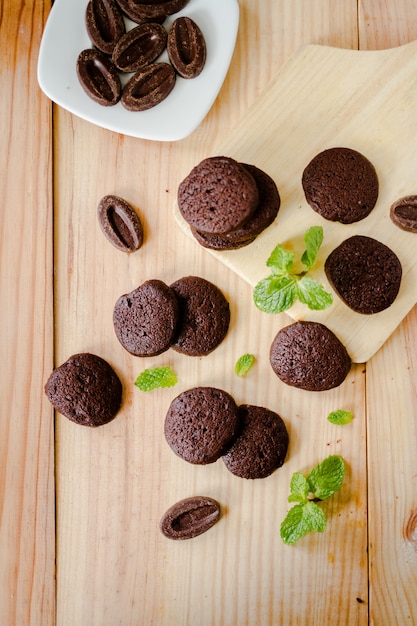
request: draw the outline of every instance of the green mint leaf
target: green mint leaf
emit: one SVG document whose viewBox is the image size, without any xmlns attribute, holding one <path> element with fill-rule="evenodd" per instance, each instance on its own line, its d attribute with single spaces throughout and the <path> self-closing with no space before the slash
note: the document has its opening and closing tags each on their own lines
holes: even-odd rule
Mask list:
<svg viewBox="0 0 417 626">
<path fill-rule="evenodd" d="M 290 487 L 290 494 L 288 498 L 288 502 L 298 502 L 302 503 L 307 501 L 307 497 L 310 491 L 310 488 L 307 480 L 303 474 L 299 472 L 295 472 L 291 478 Z"/>
<path fill-rule="evenodd" d="M 354 416 L 352 412 L 343 410 L 337 410 L 330 413 L 327 418 L 330 423 L 337 425 L 343 425 L 347 424 L 351 422 Z"/>
<path fill-rule="evenodd" d="M 310 473 L 307 478 L 310 488 L 310 490 L 316 498 L 323 500 L 328 498 L 338 490 L 339 490 L 342 484 L 345 470 L 345 465 L 342 457 L 335 455 L 331 455 L 315 467 Z"/>
<path fill-rule="evenodd" d="M 262 311 L 269 313 L 277 313 L 282 312 L 290 308 L 294 302 L 296 297 L 296 286 L 295 288 L 296 279 L 290 276 L 280 276 L 272 275 L 260 281 L 255 287 L 253 294 L 255 305 Z"/>
<path fill-rule="evenodd" d="M 282 274 L 289 273 L 292 268 L 295 255 L 293 252 L 286 251 L 281 245 L 277 245 L 271 254 L 266 263 L 268 267 L 272 268 L 272 272 L 275 274 Z"/>
<path fill-rule="evenodd" d="M 135 385 L 142 391 L 147 392 L 159 388 L 164 388 L 174 386 L 178 381 L 177 377 L 170 367 L 166 366 L 167 367 L 158 367 L 145 369 L 137 378 L 135 381 Z"/>
<path fill-rule="evenodd" d="M 297 504 L 289 510 L 286 517 L 281 524 L 280 529 L 280 535 L 285 544 L 293 544 L 308 533 L 309 531 L 324 532 L 326 524 L 326 519 L 325 515 L 318 505 L 311 501 L 303 503 Z"/>
<path fill-rule="evenodd" d="M 254 355 L 250 354 L 244 354 L 238 359 L 235 365 L 235 374 L 241 377 L 245 376 L 254 364 L 255 359 Z"/>
<path fill-rule="evenodd" d="M 301 303 L 305 304 L 312 310 L 322 310 L 329 307 L 333 303 L 333 298 L 331 294 L 325 291 L 323 287 L 314 279 L 310 277 L 304 276 L 297 283 L 296 288 L 298 297 Z"/>
<path fill-rule="evenodd" d="M 302 263 L 306 266 L 307 270 L 311 269 L 316 259 L 319 250 L 322 244 L 323 238 L 323 228 L 320 226 L 313 226 L 307 230 L 304 237 L 304 241 L 306 248 L 303 254 L 301 259 Z"/>
</svg>

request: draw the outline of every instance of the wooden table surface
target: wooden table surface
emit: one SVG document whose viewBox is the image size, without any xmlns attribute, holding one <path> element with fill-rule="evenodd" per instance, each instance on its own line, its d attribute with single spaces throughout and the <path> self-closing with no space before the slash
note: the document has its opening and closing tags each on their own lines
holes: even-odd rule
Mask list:
<svg viewBox="0 0 417 626">
<path fill-rule="evenodd" d="M 417 463 L 416 448 L 417 312 L 415 307 L 371 361 L 354 366 L 345 382 L 337 390 L 316 394 L 285 387 L 273 374 L 268 363 L 269 343 L 289 318 L 262 314 L 252 303 L 250 287 L 182 233 L 175 223 L 172 210 L 179 182 L 201 158 L 212 154 L 294 51 L 305 42 L 354 49 L 384 49 L 417 40 L 417 3 L 413 0 L 241 0 L 238 40 L 230 69 L 215 104 L 199 128 L 186 139 L 173 143 L 152 142 L 121 136 L 94 126 L 51 104 L 38 88 L 36 70 L 39 45 L 51 2 L 28 0 L 0 5 L 1 212 L 0 243 L 1 362 L 0 367 L 0 623 L 5 626 L 149 626 L 372 624 L 392 626 L 417 623 Z M 261 404 L 279 412 L 287 423 L 291 443 L 285 465 L 266 480 L 246 481 L 230 475 L 220 461 L 210 466 L 191 466 L 174 455 L 163 439 L 163 419 L 172 397 L 194 385 L 214 385 L 231 392 L 239 403 Z M 170 282 L 191 273 L 214 281 L 230 300 L 232 321 L 226 341 L 208 357 L 189 358 L 171 351 L 145 360 L 129 356 L 114 338 L 111 312 L 117 298 L 151 277 Z M 113 422 L 96 430 L 76 426 L 52 410 L 42 388 L 53 367 L 80 351 L 94 352 L 109 360 L 121 377 L 125 390 L 122 410 Z M 278 528 L 288 508 L 289 482 L 293 471 L 306 471 L 329 454 L 342 454 L 348 467 L 342 490 L 323 506 L 329 520 L 325 533 L 307 535 L 294 546 L 283 545 Z M 189 542 L 170 542 L 159 533 L 159 517 L 175 501 L 194 494 L 212 495 L 223 505 L 222 520 L 209 532 Z M 129 256 L 117 251 L 104 238 L 95 219 L 98 200 L 108 192 L 121 195 L 135 206 L 146 228 L 143 249 Z M 180 378 L 176 387 L 144 394 L 134 387 L 134 379 L 145 367 L 170 364 Z M 245 351 L 256 355 L 256 365 L 244 380 L 232 373 L 236 359 Z M 351 424 L 337 428 L 325 419 L 336 408 L 350 409 L 355 416 Z"/>
</svg>

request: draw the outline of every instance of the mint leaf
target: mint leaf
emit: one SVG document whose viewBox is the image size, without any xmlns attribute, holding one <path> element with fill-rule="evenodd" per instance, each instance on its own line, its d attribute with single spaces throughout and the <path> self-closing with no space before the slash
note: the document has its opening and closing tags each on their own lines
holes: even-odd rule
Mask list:
<svg viewBox="0 0 417 626">
<path fill-rule="evenodd" d="M 337 425 L 345 425 L 351 422 L 354 416 L 352 412 L 347 411 L 343 410 L 338 410 L 330 413 L 327 418 L 330 423 Z"/>
<path fill-rule="evenodd" d="M 159 388 L 164 388 L 174 386 L 178 381 L 177 377 L 170 367 L 166 366 L 167 367 L 158 367 L 145 369 L 137 378 L 135 381 L 135 385 L 142 391 L 147 392 Z"/>
<path fill-rule="evenodd" d="M 316 498 L 323 500 L 328 498 L 336 492 L 340 488 L 343 481 L 345 466 L 343 459 L 337 455 L 331 455 L 313 469 L 310 473 L 307 478 L 310 488 L 310 490 Z"/>
<path fill-rule="evenodd" d="M 272 275 L 262 280 L 255 286 L 253 294 L 255 305 L 262 311 L 269 313 L 277 313 L 282 312 L 290 308 L 296 299 L 296 289 L 295 285 L 296 281 L 290 275 L 286 276 L 280 276 Z"/>
<path fill-rule="evenodd" d="M 265 265 L 271 268 L 271 275 L 259 281 L 254 288 L 253 295 L 255 305 L 262 311 L 269 313 L 279 313 L 285 311 L 291 307 L 297 298 L 313 310 L 323 310 L 332 304 L 333 298 L 331 294 L 326 292 L 322 286 L 315 280 L 306 275 L 314 263 L 323 240 L 323 230 L 321 226 L 313 226 L 305 232 L 304 240 L 306 248 L 301 259 L 307 270 L 297 272 L 294 268 L 295 253 L 286 250 L 279 244 L 275 247 Z"/>
<path fill-rule="evenodd" d="M 235 374 L 241 377 L 245 376 L 251 368 L 255 362 L 255 358 L 253 354 L 244 354 L 238 359 L 235 365 Z"/>
<path fill-rule="evenodd" d="M 319 250 L 322 244 L 323 238 L 323 228 L 320 226 L 314 226 L 307 230 L 304 237 L 304 241 L 306 248 L 303 254 L 301 259 L 302 263 L 306 266 L 307 270 L 311 269 L 316 259 Z"/>
<path fill-rule="evenodd" d="M 315 279 L 305 276 L 298 281 L 296 286 L 298 299 L 303 303 L 307 305 L 311 310 L 321 310 L 329 307 L 333 303 L 333 298 L 331 294 L 325 291 L 323 288 Z"/>
<path fill-rule="evenodd" d="M 286 517 L 281 524 L 280 529 L 280 535 L 285 544 L 294 544 L 297 540 L 306 535 L 308 531 L 324 532 L 326 524 L 326 519 L 325 515 L 318 505 L 310 501 L 304 503 L 300 503 L 291 508 L 288 512 Z"/>
<path fill-rule="evenodd" d="M 282 273 L 288 273 L 292 268 L 295 255 L 293 252 L 286 251 L 281 245 L 277 245 L 271 254 L 266 263 L 267 266 L 272 268 L 273 273 L 277 274 Z"/>
<path fill-rule="evenodd" d="M 307 480 L 303 474 L 299 472 L 295 472 L 291 478 L 290 487 L 290 494 L 288 498 L 288 502 L 303 502 L 307 501 L 307 498 L 310 491 L 310 488 Z"/>
</svg>

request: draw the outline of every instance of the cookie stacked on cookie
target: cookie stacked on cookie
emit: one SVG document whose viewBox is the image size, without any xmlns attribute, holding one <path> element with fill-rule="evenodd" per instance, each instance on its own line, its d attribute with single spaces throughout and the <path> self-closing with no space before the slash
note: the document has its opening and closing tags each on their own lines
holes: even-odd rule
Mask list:
<svg viewBox="0 0 417 626">
<path fill-rule="evenodd" d="M 257 236 L 275 220 L 280 206 L 280 197 L 276 184 L 269 175 L 255 166 L 241 163 L 230 157 L 224 156 L 208 157 L 194 167 L 184 180 L 180 183 L 178 191 L 178 205 L 180 213 L 189 225 L 196 240 L 204 247 L 219 250 L 228 250 L 240 248 L 254 241 Z"/>
</svg>

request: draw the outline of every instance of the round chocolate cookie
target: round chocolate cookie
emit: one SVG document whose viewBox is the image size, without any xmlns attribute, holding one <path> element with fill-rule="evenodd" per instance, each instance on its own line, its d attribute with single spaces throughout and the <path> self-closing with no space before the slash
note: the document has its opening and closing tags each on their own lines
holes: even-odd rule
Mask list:
<svg viewBox="0 0 417 626">
<path fill-rule="evenodd" d="M 114 306 L 113 319 L 114 327 L 117 338 L 127 351 L 136 356 L 155 356 L 167 350 L 171 345 L 176 335 L 178 324 L 178 303 L 175 294 L 164 282 L 155 279 L 147 281 L 130 293 L 120 297 Z"/>
<path fill-rule="evenodd" d="M 173 400 L 166 415 L 164 429 L 166 440 L 173 451 L 180 457 L 193 464 L 208 464 L 214 462 L 223 455 L 236 435 L 238 426 L 238 408 L 232 396 L 223 390 L 211 387 L 196 387 L 183 392 Z"/>
<path fill-rule="evenodd" d="M 264 478 L 268 476 L 275 470 L 283 465 L 289 444 L 289 436 L 283 420 L 278 414 L 266 408 L 250 405 L 242 405 L 238 407 L 239 423 L 239 432 L 237 437 L 223 457 L 226 467 L 234 474 L 240 477 L 248 479 Z"/>
<path fill-rule="evenodd" d="M 302 177 L 302 184 L 307 202 L 319 214 L 326 219 L 347 224 L 359 221 L 366 217 L 374 207 L 377 200 L 379 187 L 377 175 L 374 167 L 366 157 L 352 149 L 340 147 L 325 150 L 314 157 L 304 170 Z"/>
<path fill-rule="evenodd" d="M 178 191 L 178 205 L 180 213 L 189 225 L 204 233 L 222 235 L 238 228 L 254 213 L 258 205 L 259 195 L 257 186 L 253 177 L 247 169 L 232 158 L 219 156 L 207 158 L 194 167 L 185 179 L 180 183 Z"/>
<path fill-rule="evenodd" d="M 203 233 L 192 227 L 191 228 L 191 233 L 200 245 L 207 249 L 223 251 L 226 250 L 237 250 L 255 241 L 257 235 L 249 237 L 245 240 L 241 239 L 235 242 L 234 240 L 229 239 L 224 235 L 209 234 Z"/>
<path fill-rule="evenodd" d="M 278 332 L 272 343 L 270 351 L 270 363 L 275 374 L 286 384 L 308 391 L 323 391 L 337 387 L 343 382 L 350 370 L 351 360 L 344 346 L 332 331 L 322 324 L 309 321 L 301 321 L 289 325 Z"/>
<path fill-rule="evenodd" d="M 228 330 L 230 321 L 230 310 L 228 301 L 217 286 L 205 279 L 194 276 L 186 276 L 169 285 L 178 299 L 180 321 L 179 328 L 179 333 L 171 346 L 174 350 L 190 356 L 201 356 L 209 354 L 222 342 Z"/>
<path fill-rule="evenodd" d="M 64 363 L 53 371 L 45 385 L 45 392 L 49 400 L 55 409 L 72 421 L 85 426 L 96 427 L 108 423 L 114 418 L 120 407 L 122 396 L 122 383 L 110 365 L 103 359 L 96 355 L 88 353 L 80 353 L 72 356 Z"/>
<path fill-rule="evenodd" d="M 387 308 L 394 302 L 400 287 L 402 275 L 402 266 L 397 256 L 389 247 L 375 239 L 361 235 L 355 235 L 345 240 L 334 250 L 330 253 L 325 263 L 325 273 L 331 285 L 345 304 L 358 313 L 367 314 L 374 314 Z"/>
</svg>

